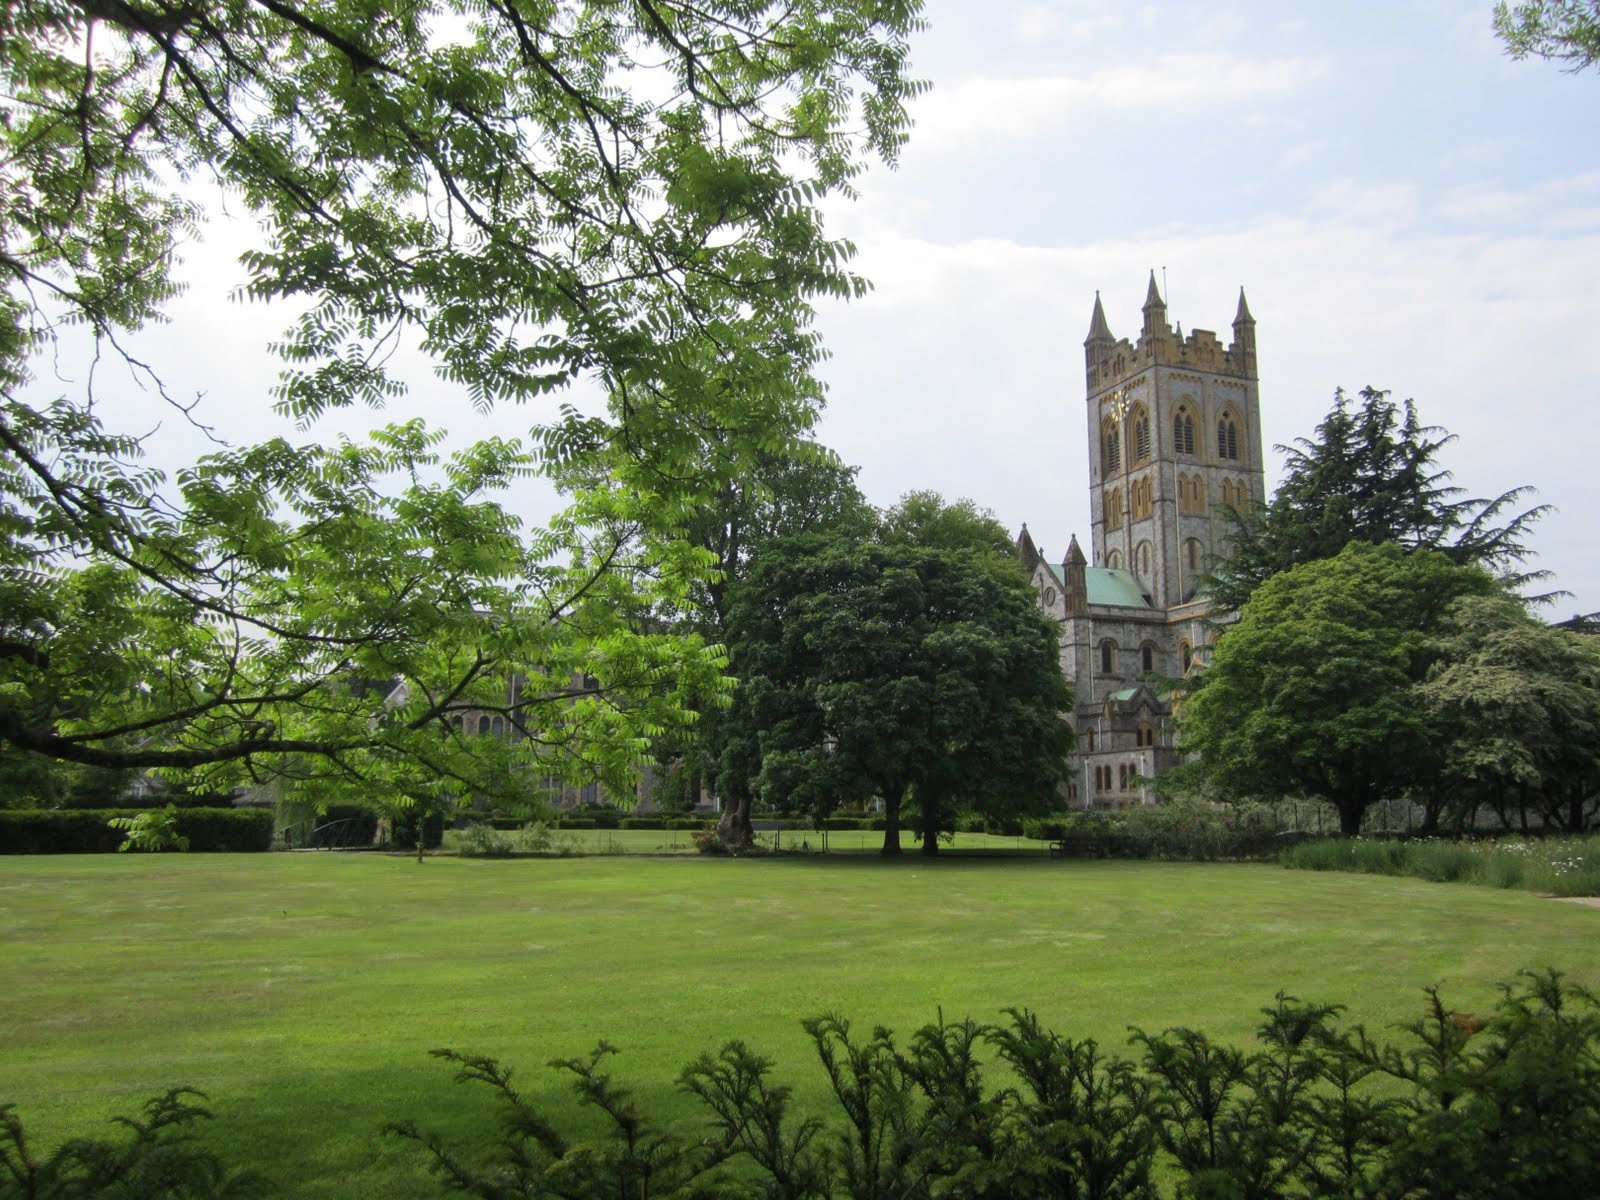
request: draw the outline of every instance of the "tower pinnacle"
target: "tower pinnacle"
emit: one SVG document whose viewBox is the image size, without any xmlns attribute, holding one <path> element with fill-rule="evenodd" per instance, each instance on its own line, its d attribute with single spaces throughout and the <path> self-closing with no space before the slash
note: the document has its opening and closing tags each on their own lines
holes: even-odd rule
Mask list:
<svg viewBox="0 0 1600 1200">
<path fill-rule="evenodd" d="M 1099 293 L 1097 289 L 1086 345 L 1090 342 L 1104 340 L 1109 341 L 1113 340 L 1104 312 Z"/>
</svg>

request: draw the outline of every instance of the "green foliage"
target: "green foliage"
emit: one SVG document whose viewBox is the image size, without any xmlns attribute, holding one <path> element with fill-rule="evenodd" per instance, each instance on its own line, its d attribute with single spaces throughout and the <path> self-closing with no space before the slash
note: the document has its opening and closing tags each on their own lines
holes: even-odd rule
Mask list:
<svg viewBox="0 0 1600 1200">
<path fill-rule="evenodd" d="M 1600 61 L 1600 0 L 1518 0 L 1514 4 L 1502 0 L 1494 6 L 1494 30 L 1513 59 L 1522 59 L 1530 55 L 1562 63 L 1565 71 L 1577 73 Z"/>
<path fill-rule="evenodd" d="M 1480 568 L 1457 566 L 1441 553 L 1354 541 L 1331 558 L 1307 562 L 1272 576 L 1251 595 L 1184 699 L 1180 720 L 1180 749 L 1200 758 L 1174 773 L 1180 787 L 1203 786 L 1228 799 L 1297 796 L 1325 799 L 1339 808 L 1342 833 L 1355 836 L 1368 806 L 1435 776 L 1447 751 L 1415 692 L 1440 653 L 1432 638 L 1454 602 L 1463 596 L 1496 594 L 1497 584 Z"/>
<path fill-rule="evenodd" d="M 935 853 L 938 834 L 951 828 L 960 807 L 996 814 L 1045 810 L 1053 803 L 1073 736 L 1063 718 L 1072 698 L 1060 675 L 1056 627 L 1042 615 L 1020 576 L 1007 580 L 969 556 L 909 546 L 864 544 L 837 536 L 774 543 L 755 565 L 733 616 L 731 654 L 741 685 L 727 719 L 729 732 L 719 777 L 732 791 L 748 790 L 768 803 L 825 817 L 841 805 L 859 806 L 877 795 L 886 805 L 885 853 L 899 853 L 900 810 L 914 800 L 925 853 Z"/>
<path fill-rule="evenodd" d="M 545 822 L 532 822 L 512 831 L 501 831 L 484 824 L 472 824 L 462 831 L 456 843 L 457 852 L 464 857 L 500 858 L 521 855 L 550 854 L 558 851 L 556 834 Z"/>
<path fill-rule="evenodd" d="M 270 849 L 273 833 L 273 813 L 260 809 L 211 809 L 191 808 L 162 811 L 117 809 L 25 810 L 0 810 L 0 853 L 29 854 L 71 854 L 111 852 L 129 846 L 124 831 L 158 829 L 157 843 L 169 838 L 183 841 L 195 852 L 264 851 Z M 131 848 L 146 849 L 170 848 L 164 844 L 136 844 Z"/>
<path fill-rule="evenodd" d="M 124 840 L 117 850 L 124 851 L 132 849 L 148 851 L 187 851 L 191 840 L 177 832 L 177 808 L 169 804 L 164 810 L 144 811 L 133 817 L 111 817 L 107 823 L 110 827 L 124 832 Z"/>
<path fill-rule="evenodd" d="M 209 788 L 274 777 L 353 795 L 499 797 L 525 776 L 586 774 L 625 785 L 658 737 L 717 703 L 723 658 L 705 639 L 663 633 L 651 613 L 680 611 L 714 563 L 683 531 L 706 497 L 768 455 L 802 444 L 821 403 L 812 303 L 862 293 L 849 245 L 827 237 L 816 206 L 848 187 L 869 154 L 893 161 L 907 131 L 906 37 L 919 25 L 913 0 L 760 9 L 721 0 L 630 9 L 578 0 L 540 7 L 334 1 L 320 6 L 11 5 L 0 19 L 0 83 L 14 116 L 0 130 L 0 262 L 0 743 L 67 762 L 202 775 Z M 527 442 L 495 438 L 442 460 L 436 433 L 415 423 L 381 430 L 368 442 L 302 447 L 282 438 L 210 455 L 169 481 L 138 465 L 139 440 L 100 425 L 104 384 L 38 405 L 21 395 L 61 327 L 77 324 L 160 396 L 160 373 L 128 352 L 126 336 L 164 315 L 181 249 L 203 216 L 180 180 L 215 179 L 261 235 L 243 257 L 243 295 L 296 313 L 274 347 L 284 366 L 272 393 L 281 414 L 304 425 L 340 405 L 380 405 L 406 385 L 391 369 L 396 345 L 417 347 L 446 384 L 480 410 L 504 402 L 543 404 Z M 507 487 L 537 473 L 566 490 L 572 502 L 545 530 L 526 531 L 503 503 Z M 454 729 L 456 718 L 493 712 L 523 735 L 494 750 Z M 586 416 L 555 398 L 581 378 L 608 397 L 604 413 Z"/>
<path fill-rule="evenodd" d="M 1353 405 L 1341 389 L 1313 436 L 1279 448 L 1287 457 L 1284 478 L 1269 505 L 1233 514 L 1229 555 L 1206 580 L 1205 589 L 1221 609 L 1239 610 L 1264 581 L 1297 565 L 1334 557 L 1349 543 L 1394 544 L 1408 551 L 1433 550 L 1460 564 L 1473 564 L 1508 572 L 1524 559 L 1526 531 L 1548 508 L 1542 505 L 1506 518 L 1528 491 L 1520 487 L 1489 501 L 1467 497 L 1436 459 L 1454 437 L 1437 427 L 1422 425 L 1410 400 L 1395 404 L 1387 392 L 1365 387 Z"/>
<path fill-rule="evenodd" d="M 459 1191 L 496 1200 L 547 1195 L 670 1197 L 743 1194 L 798 1200 L 1050 1196 L 1087 1200 L 1156 1200 L 1158 1173 L 1173 1179 L 1178 1198 L 1308 1198 L 1458 1196 L 1481 1200 L 1590 1196 L 1600 1119 L 1600 1002 L 1550 971 L 1524 973 L 1503 988 L 1495 1013 L 1483 1018 L 1450 1010 L 1431 988 L 1426 1010 L 1399 1047 L 1378 1043 L 1361 1027 L 1339 1028 L 1340 1008 L 1277 994 L 1248 1050 L 1220 1044 L 1198 1030 L 1131 1031 L 1139 1062 L 1102 1054 L 1095 1042 L 1061 1038 L 1024 1010 L 1010 1009 L 1002 1026 L 940 1020 L 921 1027 L 903 1048 L 884 1027 L 860 1037 L 845 1019 L 828 1015 L 803 1022 L 828 1083 L 828 1113 L 796 1115 L 790 1087 L 772 1081 L 773 1063 L 737 1040 L 688 1064 L 677 1083 L 704 1106 L 708 1122 L 697 1132 L 656 1130 L 602 1066 L 616 1049 L 604 1041 L 588 1056 L 549 1064 L 572 1077 L 581 1104 L 601 1110 L 605 1137 L 579 1140 L 511 1087 L 511 1072 L 493 1059 L 434 1050 L 458 1066 L 457 1081 L 486 1084 L 501 1100 L 497 1131 L 482 1153 L 467 1155 L 409 1121 L 390 1125 L 389 1132 L 424 1145 L 434 1172 Z M 993 1087 L 985 1050 L 996 1051 L 1009 1082 Z"/>
<path fill-rule="evenodd" d="M 93 1196 L 101 1200 L 232 1200 L 277 1194 L 263 1177 L 231 1170 L 217 1153 L 197 1146 L 191 1126 L 213 1115 L 195 1101 L 205 1101 L 205 1094 L 189 1088 L 175 1088 L 144 1103 L 141 1115 L 114 1119 L 128 1133 L 125 1142 L 74 1138 L 40 1159 L 30 1147 L 22 1121 L 12 1104 L 0 1105 L 0 1200 L 73 1200 Z"/>
<path fill-rule="evenodd" d="M 1439 737 L 1450 745 L 1437 777 L 1422 794 L 1430 809 L 1426 828 L 1433 829 L 1442 815 L 1453 814 L 1459 824 L 1468 824 L 1481 805 L 1494 809 L 1509 829 L 1513 819 L 1577 833 L 1592 824 L 1600 801 L 1600 640 L 1538 622 L 1511 598 L 1466 597 L 1451 610 L 1436 639 L 1437 661 L 1416 692 Z"/>
<path fill-rule="evenodd" d="M 1458 881 L 1503 888 L 1517 888 L 1561 896 L 1600 896 L 1600 837 L 1586 837 L 1512 838 L 1453 842 L 1427 838 L 1401 840 L 1361 838 L 1307 841 L 1284 850 L 1280 860 L 1285 867 L 1313 870 L 1333 870 L 1416 877 L 1438 882 Z"/>
</svg>

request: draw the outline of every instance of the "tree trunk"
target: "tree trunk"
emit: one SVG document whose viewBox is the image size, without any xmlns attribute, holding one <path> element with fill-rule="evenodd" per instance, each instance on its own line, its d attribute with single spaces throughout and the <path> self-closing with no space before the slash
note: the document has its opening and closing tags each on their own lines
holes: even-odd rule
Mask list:
<svg viewBox="0 0 1600 1200">
<path fill-rule="evenodd" d="M 1336 802 L 1340 823 L 1340 836 L 1346 838 L 1359 837 L 1362 819 L 1369 803 L 1363 799 L 1342 798 Z"/>
<path fill-rule="evenodd" d="M 939 852 L 938 840 L 940 803 L 936 799 L 919 795 L 921 802 L 921 835 L 922 839 L 921 854 L 925 856 L 937 856 Z"/>
<path fill-rule="evenodd" d="M 884 839 L 880 855 L 886 857 L 897 857 L 901 855 L 899 818 L 900 798 L 896 797 L 890 798 L 886 797 L 884 802 L 885 806 L 885 820 Z"/>
<path fill-rule="evenodd" d="M 746 794 L 729 796 L 717 825 L 717 837 L 732 850 L 745 850 L 753 841 L 753 829 L 751 821 L 752 798 Z"/>
</svg>

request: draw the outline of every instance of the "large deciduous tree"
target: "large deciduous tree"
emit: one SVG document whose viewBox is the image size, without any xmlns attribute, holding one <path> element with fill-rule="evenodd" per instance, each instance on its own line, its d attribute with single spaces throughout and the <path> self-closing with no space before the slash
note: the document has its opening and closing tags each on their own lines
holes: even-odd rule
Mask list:
<svg viewBox="0 0 1600 1200">
<path fill-rule="evenodd" d="M 0 276 L 0 743 L 80 763 L 213 771 L 216 782 L 287 771 L 351 782 L 482 790 L 506 770 L 456 729 L 462 714 L 493 713 L 521 728 L 524 757 L 618 775 L 720 675 L 716 648 L 659 632 L 647 615 L 681 602 L 712 562 L 681 534 L 704 493 L 807 432 L 820 398 L 811 302 L 861 292 L 846 245 L 826 237 L 814 204 L 847 187 L 865 152 L 893 159 L 906 131 L 906 37 L 917 24 L 915 0 L 751 6 L 734 0 L 448 4 L 251 0 L 212 5 L 146 0 L 94 4 L 25 0 L 0 12 Z M 129 337 L 162 314 L 179 285 L 173 266 L 213 184 L 262 231 L 242 262 L 247 297 L 290 302 L 275 404 L 302 425 L 343 404 L 380 404 L 406 386 L 390 367 L 394 346 L 419 348 L 447 388 L 478 407 L 544 399 L 585 378 L 610 399 L 606 412 L 540 411 L 531 443 L 491 442 L 440 462 L 432 434 L 413 424 L 334 448 L 278 442 L 217 453 L 169 483 L 140 465 L 105 382 L 46 404 L 23 395 L 63 324 L 77 324 L 143 383 L 162 388 L 159 365 L 140 362 Z M 573 490 L 572 506 L 544 530 L 524 531 L 502 504 L 507 483 L 540 472 Z"/>
<path fill-rule="evenodd" d="M 1207 669 L 1193 681 L 1180 713 L 1180 750 L 1200 757 L 1180 771 L 1205 781 L 1217 795 L 1274 800 L 1288 796 L 1326 799 L 1339 810 L 1341 834 L 1355 836 L 1368 807 L 1383 798 L 1400 795 L 1439 772 L 1448 747 L 1416 690 L 1441 654 L 1435 638 L 1453 604 L 1462 597 L 1496 595 L 1500 585 L 1482 568 L 1457 565 L 1439 550 L 1420 549 L 1408 554 L 1395 544 L 1374 545 L 1356 540 L 1333 557 L 1305 563 L 1272 576 L 1242 605 L 1237 621 L 1219 641 Z"/>
<path fill-rule="evenodd" d="M 1411 401 L 1395 402 L 1384 392 L 1367 387 L 1353 400 L 1338 390 L 1333 407 L 1311 437 L 1278 449 L 1288 456 L 1283 480 L 1268 505 L 1234 512 L 1227 559 L 1218 564 L 1206 582 L 1206 591 L 1221 609 L 1238 610 L 1265 580 L 1296 565 L 1335 556 L 1348 542 L 1390 543 L 1407 550 L 1435 550 L 1457 563 L 1477 563 L 1499 572 L 1514 572 L 1525 556 L 1525 533 L 1547 506 L 1514 512 L 1528 489 L 1514 489 L 1490 501 L 1467 496 L 1437 460 L 1454 435 L 1422 424 Z"/>
<path fill-rule="evenodd" d="M 1494 809 L 1508 827 L 1514 816 L 1525 828 L 1530 817 L 1543 826 L 1578 832 L 1590 825 L 1600 791 L 1600 644 L 1593 637 L 1544 625 L 1510 597 L 1468 596 L 1450 612 L 1436 639 L 1437 660 L 1416 694 L 1445 751 L 1438 777 L 1422 793 L 1428 801 L 1428 826 L 1449 806 L 1468 819 L 1482 805 Z"/>
<path fill-rule="evenodd" d="M 754 565 L 734 611 L 731 657 L 739 681 L 723 761 L 723 787 L 744 787 L 774 803 L 824 816 L 836 806 L 881 797 L 887 817 L 883 853 L 899 854 L 901 817 L 914 801 L 924 854 L 936 854 L 939 832 L 951 829 L 958 805 L 999 814 L 1045 811 L 1056 802 L 1073 738 L 1064 717 L 1073 699 L 1060 674 L 1056 630 L 1021 582 L 1002 579 L 985 563 L 954 552 L 836 538 L 798 539 L 772 544 Z"/>
</svg>

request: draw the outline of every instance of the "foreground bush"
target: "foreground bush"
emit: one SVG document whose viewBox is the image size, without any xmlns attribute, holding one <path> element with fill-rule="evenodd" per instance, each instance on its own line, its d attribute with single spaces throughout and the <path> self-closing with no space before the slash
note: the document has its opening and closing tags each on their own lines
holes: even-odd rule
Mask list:
<svg viewBox="0 0 1600 1200">
<path fill-rule="evenodd" d="M 832 1100 L 821 1113 L 796 1113 L 790 1087 L 772 1079 L 772 1062 L 737 1040 L 686 1065 L 675 1083 L 703 1105 L 704 1122 L 671 1129 L 655 1126 L 605 1067 L 616 1050 L 603 1041 L 590 1054 L 549 1063 L 570 1080 L 578 1109 L 558 1120 L 516 1091 L 511 1070 L 492 1058 L 436 1049 L 461 1081 L 488 1087 L 501 1104 L 474 1144 L 459 1146 L 406 1120 L 386 1130 L 418 1145 L 445 1190 L 496 1200 L 552 1196 L 569 1200 L 767 1197 L 791 1200 L 1007 1200 L 1040 1197 L 1068 1200 L 1434 1200 L 1593 1200 L 1600 1171 L 1600 1000 L 1549 971 L 1521 973 L 1488 1015 L 1453 1011 L 1434 989 L 1399 1045 L 1383 1044 L 1361 1027 L 1340 1028 L 1338 1008 L 1280 994 L 1264 1013 L 1255 1046 L 1236 1049 L 1188 1028 L 1132 1033 L 1133 1058 L 1051 1032 L 1026 1010 L 1007 1010 L 1003 1024 L 934 1021 L 901 1043 L 883 1027 L 864 1035 L 838 1016 L 805 1021 Z M 146 1104 L 143 1117 L 118 1119 L 131 1134 L 125 1143 L 79 1140 L 41 1158 L 31 1150 L 14 1109 L 0 1106 L 0 1198 L 208 1198 L 261 1193 L 260 1181 L 233 1175 L 187 1131 L 205 1113 L 179 1088 Z"/>
<path fill-rule="evenodd" d="M 1600 1005 L 1593 995 L 1550 973 L 1525 973 L 1505 988 L 1495 1013 L 1481 1018 L 1451 1010 L 1434 991 L 1403 1047 L 1381 1045 L 1362 1028 L 1339 1029 L 1337 1007 L 1303 1003 L 1283 994 L 1266 1010 L 1255 1050 L 1235 1050 L 1185 1027 L 1132 1035 L 1137 1061 L 1049 1032 L 1027 1011 L 1009 1010 L 1005 1025 L 937 1022 L 919 1029 L 903 1047 L 882 1027 L 862 1037 L 842 1018 L 805 1021 L 834 1100 L 828 1116 L 794 1114 L 790 1088 L 771 1080 L 772 1063 L 736 1040 L 684 1067 L 676 1084 L 705 1104 L 709 1126 L 681 1133 L 655 1128 L 603 1066 L 616 1049 L 604 1042 L 586 1057 L 552 1061 L 609 1132 L 598 1140 L 580 1115 L 571 1134 L 514 1090 L 511 1071 L 495 1060 L 442 1049 L 433 1054 L 455 1065 L 457 1081 L 487 1085 L 502 1101 L 497 1127 L 481 1146 L 460 1149 L 404 1120 L 388 1130 L 425 1148 L 433 1170 L 452 1189 L 485 1198 L 759 1196 L 792 1200 L 1053 1197 L 1087 1200 L 1150 1200 L 1165 1193 L 1154 1181 L 1171 1178 L 1179 1197 L 1511 1200 L 1592 1198 L 1600 1162 Z M 986 1081 L 985 1052 L 1003 1062 L 1004 1083 Z"/>
<path fill-rule="evenodd" d="M 1445 841 L 1428 838 L 1410 840 L 1353 838 L 1310 841 L 1284 850 L 1280 860 L 1285 867 L 1313 870 L 1332 870 L 1415 877 L 1437 882 L 1467 882 L 1490 886 L 1525 889 L 1560 896 L 1600 896 L 1600 836 L 1534 839 L 1507 838 L 1490 841 Z"/>
<path fill-rule="evenodd" d="M 37 1158 L 29 1147 L 23 1124 L 12 1106 L 0 1106 L 0 1200 L 74 1200 L 93 1196 L 102 1200 L 224 1200 L 274 1194 L 259 1175 L 231 1172 L 217 1155 L 196 1145 L 190 1126 L 212 1115 L 194 1102 L 206 1096 L 191 1089 L 177 1088 L 147 1102 L 138 1117 L 118 1117 L 115 1122 L 127 1133 L 124 1140 L 77 1139 L 69 1141 L 44 1158 Z"/>
<path fill-rule="evenodd" d="M 1305 836 L 1280 830 L 1266 811 L 1216 806 L 1198 801 L 1183 799 L 1157 805 L 1114 810 L 1081 811 L 1052 818 L 1029 818 L 1022 821 L 1021 832 L 1029 838 L 1060 843 L 1065 856 L 1128 859 L 1155 859 L 1179 861 L 1225 861 L 1270 860 L 1278 856 L 1285 845 Z"/>
</svg>

